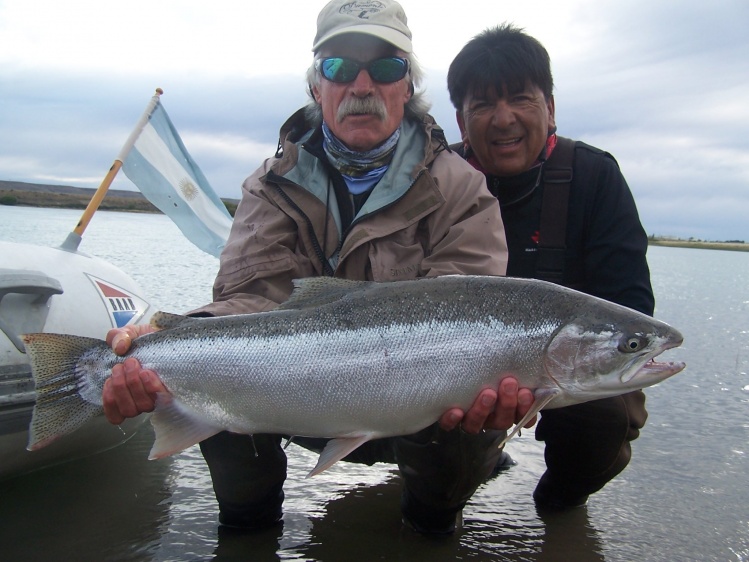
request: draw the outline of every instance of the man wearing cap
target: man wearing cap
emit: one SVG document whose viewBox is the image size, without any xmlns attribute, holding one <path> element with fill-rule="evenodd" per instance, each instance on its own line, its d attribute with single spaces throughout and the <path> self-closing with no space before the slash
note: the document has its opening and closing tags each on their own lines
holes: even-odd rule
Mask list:
<svg viewBox="0 0 749 562">
<path fill-rule="evenodd" d="M 508 254 L 498 207 L 486 188 L 484 176 L 448 149 L 443 133 L 430 116 L 418 87 L 423 75 L 412 54 L 411 34 L 401 5 L 391 0 L 351 1 L 333 0 L 320 11 L 313 47 L 314 61 L 307 74 L 311 103 L 291 116 L 281 128 L 278 152 L 243 183 L 243 193 L 214 285 L 214 302 L 192 313 L 200 317 L 271 311 L 290 296 L 293 280 L 317 275 L 383 282 L 449 274 L 504 275 Z M 445 431 L 436 424 L 415 435 L 368 442 L 345 458 L 357 462 L 397 461 L 403 477 L 402 511 L 404 520 L 418 532 L 451 533 L 465 503 L 496 464 L 505 430 L 525 413 L 532 398 L 517 391 L 517 383 L 507 378 L 496 392 L 488 391 L 488 401 L 498 406 L 489 430 L 471 435 L 459 429 Z M 281 519 L 286 460 L 279 435 L 244 435 L 222 432 L 200 443 L 209 467 L 223 525 L 253 529 L 266 526 Z M 154 408 L 153 394 L 164 389 L 153 372 L 143 371 L 134 359 L 115 367 L 104 391 L 105 412 L 112 423 Z M 108 342 L 121 354 L 140 327 L 110 332 Z M 302 445 L 319 451 L 325 440 L 296 439 Z M 459 419 L 463 412 L 445 412 L 446 418 Z"/>
</svg>

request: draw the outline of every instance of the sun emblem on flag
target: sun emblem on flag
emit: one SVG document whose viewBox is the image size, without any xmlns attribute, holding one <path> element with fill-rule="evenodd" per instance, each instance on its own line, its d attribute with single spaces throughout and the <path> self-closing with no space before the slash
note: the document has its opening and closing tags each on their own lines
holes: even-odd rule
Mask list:
<svg viewBox="0 0 749 562">
<path fill-rule="evenodd" d="M 199 190 L 195 185 L 188 177 L 180 181 L 180 189 L 182 193 L 186 200 L 190 201 L 194 199 L 198 196 Z"/>
</svg>

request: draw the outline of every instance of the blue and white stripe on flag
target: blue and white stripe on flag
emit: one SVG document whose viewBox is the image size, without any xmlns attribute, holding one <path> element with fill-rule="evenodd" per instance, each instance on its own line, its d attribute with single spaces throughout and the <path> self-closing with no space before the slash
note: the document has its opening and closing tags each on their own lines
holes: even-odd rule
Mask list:
<svg viewBox="0 0 749 562">
<path fill-rule="evenodd" d="M 225 245 L 231 228 L 232 218 L 223 203 L 213 190 L 197 165 L 190 156 L 162 105 L 158 100 L 154 109 L 132 147 L 123 160 L 122 168 L 129 179 L 136 185 L 146 198 L 170 218 L 190 241 L 202 250 L 217 257 Z"/>
</svg>

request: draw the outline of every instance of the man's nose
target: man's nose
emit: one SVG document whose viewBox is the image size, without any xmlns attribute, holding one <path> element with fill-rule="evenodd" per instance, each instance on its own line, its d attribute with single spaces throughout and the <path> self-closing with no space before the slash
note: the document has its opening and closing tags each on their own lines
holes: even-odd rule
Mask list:
<svg viewBox="0 0 749 562">
<path fill-rule="evenodd" d="M 495 102 L 492 115 L 492 124 L 499 128 L 505 128 L 515 122 L 515 114 L 510 104 L 505 99 L 500 99 Z"/>
<path fill-rule="evenodd" d="M 352 84 L 351 90 L 354 95 L 361 96 L 365 96 L 371 93 L 374 88 L 374 82 L 366 69 L 361 69 Z"/>
</svg>

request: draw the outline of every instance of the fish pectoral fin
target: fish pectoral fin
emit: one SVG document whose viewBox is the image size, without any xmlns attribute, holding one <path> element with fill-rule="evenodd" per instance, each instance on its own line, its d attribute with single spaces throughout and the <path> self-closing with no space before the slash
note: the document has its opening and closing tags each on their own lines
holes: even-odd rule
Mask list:
<svg viewBox="0 0 749 562">
<path fill-rule="evenodd" d="M 370 440 L 372 436 L 368 434 L 364 434 L 356 437 L 338 438 L 330 440 L 321 453 L 316 466 L 307 476 L 307 478 L 314 476 L 324 471 L 356 449 L 364 443 Z"/>
<path fill-rule="evenodd" d="M 177 453 L 218 433 L 224 429 L 198 418 L 170 395 L 165 393 L 157 394 L 156 407 L 150 421 L 155 433 L 155 440 L 149 455 L 150 461 Z"/>
<path fill-rule="evenodd" d="M 548 404 L 562 392 L 559 390 L 540 390 L 535 393 L 535 399 L 531 408 L 499 445 L 500 449 L 504 445 L 517 434 L 519 433 L 522 428 Z"/>
</svg>

